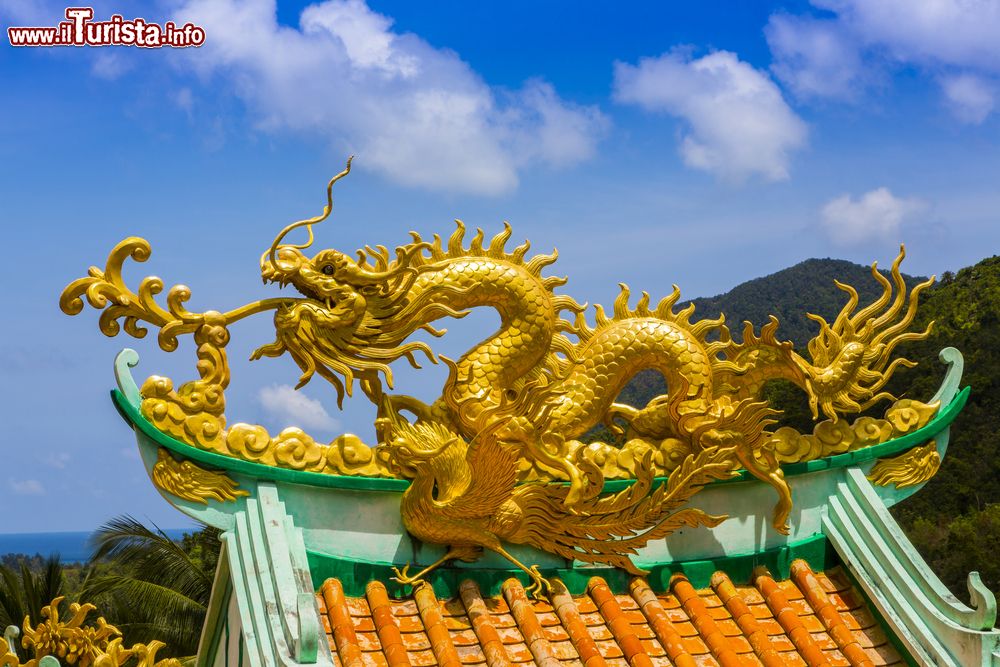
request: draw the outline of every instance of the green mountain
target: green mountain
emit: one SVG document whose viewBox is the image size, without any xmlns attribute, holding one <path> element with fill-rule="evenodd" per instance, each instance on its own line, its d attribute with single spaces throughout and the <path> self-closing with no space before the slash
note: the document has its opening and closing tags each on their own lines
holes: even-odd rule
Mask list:
<svg viewBox="0 0 1000 667">
<path fill-rule="evenodd" d="M 944 374 L 937 355 L 941 348 L 953 345 L 963 353 L 966 365 L 963 383 L 972 387 L 971 398 L 954 427 L 948 453 L 939 473 L 918 493 L 892 511 L 927 561 L 958 596 L 965 597 L 965 577 L 970 570 L 978 570 L 989 587 L 1000 592 L 1000 560 L 995 556 L 1000 544 L 1000 257 L 990 257 L 955 274 L 945 273 L 940 282 L 923 294 L 913 330 L 922 330 L 931 319 L 936 324 L 928 340 L 901 346 L 897 352 L 919 363 L 915 369 L 901 369 L 887 388 L 896 395 L 927 399 L 935 392 Z M 834 278 L 857 288 L 863 305 L 880 293 L 869 268 L 841 260 L 812 259 L 774 274 L 743 283 L 725 294 L 693 301 L 700 317 L 714 317 L 723 312 L 736 338 L 745 319 L 760 327 L 771 313 L 780 317 L 779 338 L 793 341 L 801 349 L 818 329 L 804 314 L 811 311 L 832 321 L 847 296 L 833 285 Z M 767 388 L 768 397 L 787 412 L 782 422 L 811 431 L 809 415 L 800 391 L 780 381 Z M 620 399 L 638 407 L 666 389 L 662 377 L 653 371 L 639 374 L 624 390 Z M 906 277 L 909 286 L 923 279 Z M 608 435 L 603 429 L 590 435 L 600 437 Z"/>
<path fill-rule="evenodd" d="M 872 301 L 881 294 L 881 287 L 872 277 L 870 267 L 835 259 L 810 259 L 784 270 L 740 284 L 725 294 L 692 300 L 700 317 L 716 317 L 723 312 L 734 337 L 739 339 L 743 321 L 751 321 L 757 329 L 768 322 L 769 315 L 775 315 L 780 323 L 778 331 L 779 339 L 790 340 L 798 347 L 803 347 L 818 332 L 818 324 L 807 318 L 806 313 L 815 313 L 831 322 L 845 303 L 847 294 L 835 286 L 834 280 L 850 285 L 858 291 L 861 304 Z M 903 274 L 909 287 L 926 279 Z"/>
</svg>

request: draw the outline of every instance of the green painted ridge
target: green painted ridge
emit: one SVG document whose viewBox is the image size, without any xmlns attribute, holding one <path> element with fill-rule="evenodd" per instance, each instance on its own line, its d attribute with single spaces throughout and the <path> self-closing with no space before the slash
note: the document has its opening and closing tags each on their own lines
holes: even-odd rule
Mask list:
<svg viewBox="0 0 1000 667">
<path fill-rule="evenodd" d="M 868 597 L 876 610 L 883 604 L 885 609 L 883 613 L 887 623 L 899 629 L 900 639 L 906 646 L 906 653 L 912 655 L 918 663 L 931 663 L 935 657 L 946 656 L 945 665 L 955 664 L 942 638 L 929 627 L 920 611 L 910 603 L 907 589 L 886 569 L 895 565 L 883 563 L 874 551 L 871 536 L 867 535 L 865 515 L 857 516 L 849 513 L 850 507 L 840 502 L 842 494 L 834 494 L 828 507 L 828 513 L 824 518 L 824 530 L 845 562 L 845 568 L 850 570 L 865 591 L 876 591 Z M 911 582 L 910 586 L 916 586 L 917 582 Z M 918 589 L 914 594 L 921 594 Z"/>
<path fill-rule="evenodd" d="M 943 583 L 928 565 L 881 501 L 868 480 L 862 476 L 849 474 L 845 480 L 846 487 L 850 492 L 843 500 L 857 514 L 863 512 L 872 524 L 876 539 L 875 545 L 887 561 L 900 564 L 903 572 L 914 581 L 919 581 L 923 586 L 923 592 L 933 612 L 964 629 L 977 632 L 991 630 L 995 625 L 997 618 L 997 606 L 994 594 L 982 584 L 977 572 L 969 584 L 970 599 L 974 602 L 978 600 L 980 605 L 974 606 L 961 602 Z M 862 503 L 869 509 L 862 508 Z"/>
<path fill-rule="evenodd" d="M 279 496 L 277 488 L 273 484 L 263 483 L 257 486 L 257 508 L 259 513 L 255 518 L 260 524 L 268 561 L 272 574 L 273 594 L 277 607 L 275 614 L 279 619 L 289 654 L 299 663 L 316 663 L 320 630 L 313 603 L 304 609 L 301 605 L 301 594 L 300 579 L 296 577 L 293 553 L 304 546 L 288 538 L 294 535 L 294 524 Z M 310 586 L 307 590 L 311 602 L 312 590 Z"/>
<path fill-rule="evenodd" d="M 219 653 L 219 643 L 222 638 L 223 630 L 228 626 L 228 613 L 230 598 L 234 593 L 230 574 L 228 549 L 226 540 L 220 540 L 220 551 L 204 622 L 197 652 L 196 667 L 211 667 L 214 657 Z"/>
<path fill-rule="evenodd" d="M 879 610 L 877 606 L 872 599 L 868 596 L 863 587 L 847 566 L 840 569 L 851 583 L 854 591 L 859 594 L 865 601 L 866 607 L 883 631 L 890 642 L 909 667 L 919 667 L 919 663 L 909 652 L 905 645 Z"/>
<path fill-rule="evenodd" d="M 263 572 L 255 567 L 254 553 L 247 515 L 249 512 L 241 512 L 236 515 L 234 534 L 238 545 L 238 558 L 240 562 L 239 575 L 242 579 L 249 611 L 245 616 L 241 608 L 242 632 L 252 638 L 248 643 L 248 648 L 254 650 L 260 661 L 273 654 L 273 642 L 270 637 L 271 627 L 265 615 L 266 611 L 261 593 L 259 575 Z M 248 505 L 253 499 L 248 499 Z"/>
<path fill-rule="evenodd" d="M 295 592 L 288 590 L 289 586 L 294 580 L 291 569 L 290 559 L 286 559 L 289 549 L 282 523 L 285 517 L 283 509 L 278 507 L 279 501 L 276 488 L 270 484 L 261 484 L 257 486 L 256 503 L 247 503 L 247 511 L 256 510 L 252 518 L 251 532 L 259 531 L 264 554 L 255 554 L 256 558 L 268 567 L 269 575 L 261 584 L 269 586 L 265 593 L 268 602 L 273 602 L 274 610 L 269 619 L 276 637 L 279 631 L 284 638 L 286 654 L 297 657 L 298 629 L 295 615 L 296 607 L 293 601 L 288 599 Z"/>
<path fill-rule="evenodd" d="M 989 664 L 988 652 L 995 649 L 1000 639 L 1000 631 L 968 629 L 968 625 L 986 621 L 985 615 L 960 603 L 950 593 L 944 592 L 949 600 L 939 600 L 934 590 L 935 575 L 929 571 L 915 574 L 903 565 L 907 558 L 921 559 L 902 533 L 895 539 L 878 529 L 883 521 L 895 525 L 876 494 L 857 492 L 871 486 L 860 470 L 852 469 L 831 499 L 823 524 L 824 531 L 876 609 L 880 609 L 887 623 L 896 629 L 899 638 L 916 662 L 958 666 Z M 948 613 L 942 613 L 940 602 L 957 605 Z M 965 616 L 965 622 L 955 622 Z"/>
<path fill-rule="evenodd" d="M 282 468 L 243 460 L 188 445 L 162 432 L 144 418 L 139 411 L 117 388 L 110 392 L 114 404 L 125 421 L 134 428 L 138 428 L 156 443 L 184 457 L 213 467 L 227 470 L 263 481 L 280 481 L 319 487 L 372 491 L 404 491 L 410 484 L 409 480 L 402 479 L 347 476 Z M 970 388 L 966 387 L 925 426 L 913 432 L 883 443 L 817 460 L 786 465 L 782 467 L 786 477 L 857 464 L 897 453 L 912 446 L 929 440 L 951 424 L 968 400 Z M 755 480 L 747 470 L 741 470 L 737 475 L 729 479 L 713 481 L 711 485 Z M 610 492 L 618 491 L 632 484 L 635 480 L 608 480 L 603 490 Z M 668 477 L 658 477 L 654 481 L 658 483 L 666 481 Z"/>
<path fill-rule="evenodd" d="M 898 527 L 861 471 L 853 468 L 832 497 L 824 523 L 824 531 L 846 561 L 851 573 L 878 609 L 880 605 L 886 622 L 898 629 L 898 635 L 917 662 L 953 665 L 990 664 L 989 654 L 1000 645 L 1000 630 L 992 629 L 996 609 L 992 594 L 983 588 L 977 608 L 963 604 L 942 585 Z"/>
<path fill-rule="evenodd" d="M 289 546 L 289 555 L 296 591 L 296 610 L 299 621 L 298 635 L 299 639 L 297 658 L 300 663 L 319 663 L 319 649 L 321 637 L 325 638 L 325 634 L 322 630 L 313 593 L 315 589 L 311 585 L 311 578 L 308 572 L 308 563 L 301 531 L 295 528 L 292 517 L 286 515 L 283 526 Z"/>
<path fill-rule="evenodd" d="M 250 568 L 246 571 L 256 576 L 256 589 L 259 596 L 261 616 L 259 620 L 267 625 L 270 655 L 293 655 L 293 648 L 286 643 L 286 628 L 282 625 L 280 603 L 276 596 L 277 586 L 274 578 L 278 575 L 274 570 L 274 556 L 264 534 L 259 506 L 260 501 L 254 498 L 248 498 L 246 513 L 250 552 L 248 561 Z"/>
<path fill-rule="evenodd" d="M 321 651 L 320 639 L 324 637 L 316 605 L 311 579 L 307 571 L 305 548 L 300 535 L 286 511 L 275 485 L 265 482 L 258 484 L 254 497 L 247 498 L 245 508 L 235 513 L 233 527 L 222 534 L 231 585 L 237 598 L 250 664 L 271 664 L 271 658 L 290 659 L 298 664 L 331 665 L 328 648 Z M 215 582 L 213 592 L 220 586 Z"/>
<path fill-rule="evenodd" d="M 761 552 L 731 555 L 714 559 L 675 562 L 651 566 L 645 577 L 654 590 L 668 590 L 671 575 L 684 574 L 696 589 L 707 588 L 714 572 L 722 570 L 736 583 L 749 582 L 754 568 L 764 564 L 778 579 L 788 579 L 792 561 L 804 558 L 814 570 L 823 571 L 839 562 L 828 540 L 820 533 L 800 541 Z M 306 550 L 314 587 L 317 591 L 328 578 L 338 578 L 348 596 L 364 596 L 366 584 L 374 580 L 382 582 L 393 597 L 408 595 L 412 587 L 393 582 L 393 564 L 350 560 Z M 429 574 L 426 580 L 432 584 L 436 595 L 442 599 L 456 596 L 461 582 L 468 579 L 476 582 L 484 595 L 499 595 L 502 582 L 514 576 L 527 586 L 531 581 L 520 569 L 481 569 L 442 567 Z M 603 566 L 583 566 L 562 568 L 544 568 L 540 570 L 546 578 L 560 578 L 573 595 L 584 593 L 591 577 L 601 576 L 616 594 L 626 594 L 632 576 L 621 569 Z"/>
<path fill-rule="evenodd" d="M 241 643 L 245 641 L 252 660 L 256 658 L 259 663 L 259 653 L 255 650 L 257 646 L 256 632 L 254 627 L 253 606 L 250 599 L 241 556 L 241 541 L 234 526 L 233 531 L 224 532 L 221 536 L 222 540 L 227 542 L 227 550 L 230 560 L 230 575 L 237 601 L 237 606 L 243 626 L 240 630 L 241 636 Z M 239 525 L 239 514 L 235 523 Z M 226 648 L 228 661 L 228 641 Z"/>
</svg>

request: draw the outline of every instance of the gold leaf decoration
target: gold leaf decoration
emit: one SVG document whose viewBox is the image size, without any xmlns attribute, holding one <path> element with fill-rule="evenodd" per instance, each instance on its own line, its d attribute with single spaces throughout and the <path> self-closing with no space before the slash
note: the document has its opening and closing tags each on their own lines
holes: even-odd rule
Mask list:
<svg viewBox="0 0 1000 667">
<path fill-rule="evenodd" d="M 238 483 L 228 477 L 225 473 L 207 470 L 199 467 L 190 461 L 179 461 L 173 458 L 165 448 L 160 448 L 158 452 L 158 461 L 154 465 L 151 476 L 155 485 L 170 494 L 189 501 L 207 504 L 209 499 L 225 502 L 234 501 L 241 496 L 249 496 L 248 492 L 238 488 Z"/>
<path fill-rule="evenodd" d="M 22 664 L 5 639 L 0 639 L 0 667 L 37 667 L 42 658 L 49 656 L 56 658 L 62 663 L 82 667 L 123 667 L 127 664 L 131 667 L 181 667 L 181 662 L 173 658 L 156 660 L 156 653 L 166 645 L 162 642 L 155 640 L 145 644 L 136 644 L 127 649 L 122 643 L 121 632 L 102 617 L 97 618 L 96 625 L 86 625 L 87 616 L 97 608 L 93 605 L 73 603 L 69 605 L 70 620 L 60 620 L 59 608 L 64 598 L 60 596 L 41 609 L 43 620 L 32 628 L 29 616 L 24 619 L 22 646 L 32 652 L 33 658 Z"/>
<path fill-rule="evenodd" d="M 913 448 L 895 457 L 878 460 L 867 476 L 872 483 L 879 486 L 886 486 L 893 483 L 899 489 L 924 483 L 932 478 L 938 471 L 941 461 L 935 441 L 931 440 L 924 445 Z"/>
</svg>

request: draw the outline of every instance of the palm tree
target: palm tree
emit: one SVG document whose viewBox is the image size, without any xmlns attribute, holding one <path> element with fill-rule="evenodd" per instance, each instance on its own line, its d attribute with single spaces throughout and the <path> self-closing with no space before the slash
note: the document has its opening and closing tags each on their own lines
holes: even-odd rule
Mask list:
<svg viewBox="0 0 1000 667">
<path fill-rule="evenodd" d="M 43 561 L 39 570 L 34 572 L 25 559 L 20 560 L 19 567 L 0 564 L 0 631 L 10 625 L 21 626 L 27 616 L 37 623 L 41 617 L 41 609 L 49 604 L 56 597 L 63 594 L 64 582 L 63 571 L 58 555 L 53 554 Z"/>
<path fill-rule="evenodd" d="M 21 559 L 17 565 L 0 564 L 0 632 L 11 625 L 21 628 L 26 618 L 30 617 L 32 624 L 41 621 L 41 610 L 64 592 L 64 579 L 62 566 L 58 555 L 54 554 L 42 561 L 40 568 L 32 569 L 26 559 Z M 27 659 L 27 651 L 21 647 L 19 642 L 12 642 L 8 648 L 22 659 Z"/>
<path fill-rule="evenodd" d="M 90 564 L 95 568 L 80 597 L 99 605 L 102 615 L 123 633 L 126 645 L 158 639 L 168 644 L 161 654 L 177 657 L 186 657 L 195 655 L 211 591 L 215 566 L 219 552 L 218 530 L 209 528 L 184 538 L 185 544 L 179 544 L 154 525 L 152 529 L 126 515 L 111 520 L 98 529 L 91 539 L 94 549 Z"/>
</svg>

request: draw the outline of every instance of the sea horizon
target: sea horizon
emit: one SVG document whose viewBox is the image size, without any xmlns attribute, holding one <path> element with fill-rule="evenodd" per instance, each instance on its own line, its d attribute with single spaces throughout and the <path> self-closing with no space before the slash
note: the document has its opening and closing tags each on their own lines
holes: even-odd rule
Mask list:
<svg viewBox="0 0 1000 667">
<path fill-rule="evenodd" d="M 58 554 L 60 562 L 65 564 L 84 562 L 90 559 L 91 549 L 89 545 L 90 538 L 97 529 L 87 531 L 60 531 L 17 533 L 0 533 L 0 557 L 11 554 L 17 554 L 32 557 L 36 555 L 47 557 L 53 554 Z M 180 539 L 184 534 L 193 532 L 198 529 L 189 527 L 160 529 L 172 539 Z"/>
</svg>

